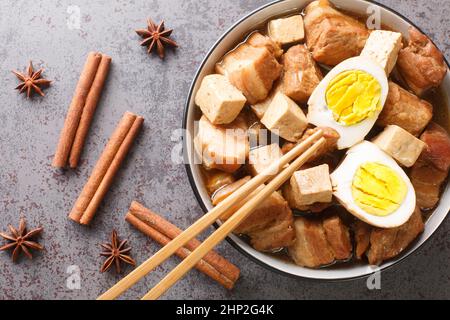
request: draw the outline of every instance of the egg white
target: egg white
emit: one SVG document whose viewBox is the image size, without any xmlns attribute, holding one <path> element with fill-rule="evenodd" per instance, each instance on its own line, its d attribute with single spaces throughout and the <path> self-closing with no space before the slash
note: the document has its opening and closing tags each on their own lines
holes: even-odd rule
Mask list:
<svg viewBox="0 0 450 320">
<path fill-rule="evenodd" d="M 376 62 L 369 58 L 359 56 L 345 60 L 333 68 L 320 82 L 313 92 L 308 101 L 308 114 L 307 116 L 308 122 L 317 126 L 324 126 L 334 128 L 340 135 L 337 144 L 338 149 L 343 149 L 348 148 L 363 140 L 374 125 L 383 107 L 387 97 L 388 91 L 388 81 L 385 72 Z M 360 70 L 368 73 L 374 77 L 380 84 L 381 90 L 380 102 L 381 106 L 380 110 L 374 113 L 371 117 L 367 118 L 356 124 L 347 126 L 341 124 L 334 120 L 332 112 L 327 106 L 325 93 L 329 83 L 332 80 L 341 73 L 349 70 Z"/>
<path fill-rule="evenodd" d="M 363 141 L 348 150 L 343 161 L 334 172 L 330 175 L 333 187 L 333 194 L 344 207 L 353 215 L 370 225 L 382 228 L 391 228 L 399 226 L 407 222 L 414 210 L 416 205 L 416 198 L 415 191 L 411 183 L 409 178 L 395 160 L 385 153 L 374 144 L 367 141 Z M 377 162 L 386 165 L 396 172 L 405 183 L 407 188 L 407 193 L 404 200 L 396 210 L 387 216 L 377 216 L 367 212 L 357 205 L 352 194 L 352 184 L 354 176 L 358 168 L 365 162 Z"/>
</svg>

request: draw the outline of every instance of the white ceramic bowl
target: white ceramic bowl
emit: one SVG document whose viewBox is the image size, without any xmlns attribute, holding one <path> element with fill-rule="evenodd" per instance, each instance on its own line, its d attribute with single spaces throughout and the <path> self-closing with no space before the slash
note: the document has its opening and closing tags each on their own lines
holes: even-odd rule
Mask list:
<svg viewBox="0 0 450 320">
<path fill-rule="evenodd" d="M 297 13 L 313 0 L 283 0 L 269 3 L 255 10 L 238 21 L 223 34 L 207 53 L 198 70 L 192 83 L 186 103 L 183 123 L 183 127 L 188 133 L 184 138 L 184 150 L 187 163 L 186 168 L 191 185 L 202 209 L 206 212 L 213 207 L 201 177 L 199 166 L 194 164 L 194 153 L 192 135 L 194 131 L 194 121 L 199 109 L 194 103 L 194 94 L 197 90 L 203 77 L 213 71 L 215 63 L 220 60 L 223 55 L 241 41 L 243 37 L 266 21 L 273 17 L 297 10 Z M 256 251 L 252 247 L 235 235 L 231 235 L 226 239 L 242 253 L 258 263 L 270 269 L 290 276 L 324 280 L 339 280 L 356 278 L 366 276 L 374 272 L 394 265 L 415 251 L 433 234 L 445 218 L 450 209 L 450 188 L 448 183 L 442 195 L 440 203 L 427 222 L 424 233 L 410 247 L 397 257 L 384 263 L 376 269 L 366 264 L 352 263 L 333 268 L 310 269 L 301 267 L 282 259 Z M 393 10 L 375 2 L 362 0 L 331 0 L 338 8 L 364 16 L 371 8 L 375 7 L 379 9 L 382 24 L 407 36 L 407 30 L 413 23 Z M 442 85 L 444 89 L 444 98 L 449 102 L 450 88 L 450 75 L 448 71 Z"/>
</svg>

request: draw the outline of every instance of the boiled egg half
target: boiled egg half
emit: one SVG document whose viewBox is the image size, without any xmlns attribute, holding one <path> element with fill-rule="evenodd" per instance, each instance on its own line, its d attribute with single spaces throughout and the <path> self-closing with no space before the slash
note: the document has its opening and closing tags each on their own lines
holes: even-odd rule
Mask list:
<svg viewBox="0 0 450 320">
<path fill-rule="evenodd" d="M 384 228 L 391 228 L 399 226 L 408 221 L 416 206 L 416 198 L 414 189 L 408 177 L 400 166 L 388 155 L 371 142 L 363 141 L 348 150 L 343 161 L 330 176 L 333 187 L 333 194 L 344 207 L 352 214 L 361 220 L 373 226 Z"/>
<path fill-rule="evenodd" d="M 321 81 L 313 92 L 308 101 L 308 122 L 318 126 L 324 126 L 333 128 L 341 135 L 337 143 L 338 149 L 348 148 L 363 140 L 374 125 L 385 103 L 388 92 L 388 81 L 384 70 L 375 62 L 369 58 L 359 56 L 345 60 L 333 68 Z"/>
</svg>

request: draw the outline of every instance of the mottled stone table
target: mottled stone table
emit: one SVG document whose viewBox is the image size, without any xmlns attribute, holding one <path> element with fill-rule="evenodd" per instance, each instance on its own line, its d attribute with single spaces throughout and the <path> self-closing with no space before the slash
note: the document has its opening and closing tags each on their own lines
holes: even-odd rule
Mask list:
<svg viewBox="0 0 450 320">
<path fill-rule="evenodd" d="M 108 238 L 113 227 L 117 228 L 120 234 L 129 238 L 136 261 L 141 262 L 160 247 L 125 223 L 124 216 L 131 201 L 137 199 L 183 227 L 187 227 L 202 214 L 189 185 L 183 165 L 172 164 L 170 156 L 175 143 L 171 137 L 173 129 L 180 128 L 184 103 L 191 80 L 201 60 L 214 41 L 237 19 L 266 2 L 262 0 L 245 1 L 197 0 L 180 1 L 101 0 L 17 1 L 5 0 L 0 7 L 0 66 L 3 81 L 0 92 L 0 229 L 5 229 L 8 223 L 18 224 L 19 214 L 28 218 L 30 225 L 42 224 L 46 228 L 41 241 L 46 247 L 45 253 L 36 255 L 34 262 L 23 259 L 15 266 L 5 253 L 0 253 L 0 299 L 91 299 L 120 279 L 112 273 L 100 274 L 99 244 Z M 287 278 L 269 271 L 247 259 L 225 242 L 217 250 L 240 267 L 243 275 L 232 292 L 228 292 L 195 270 L 166 294 L 163 298 L 213 299 L 271 298 L 278 299 L 348 298 L 449 298 L 450 222 L 448 218 L 435 235 L 416 253 L 394 268 L 382 273 L 381 290 L 367 290 L 366 279 L 337 283 L 323 283 Z M 65 114 L 86 55 L 89 50 L 100 50 L 113 56 L 113 66 L 78 170 L 61 174 L 51 168 L 50 164 Z M 127 109 L 142 115 L 146 118 L 145 126 L 90 228 L 77 225 L 67 219 L 67 214 L 119 118 Z M 382 0 L 386 5 L 391 6 L 414 21 L 431 36 L 449 58 L 450 52 L 450 8 L 447 0 Z M 146 54 L 133 30 L 144 26 L 148 15 L 158 19 L 165 18 L 167 26 L 175 28 L 174 37 L 182 47 L 175 52 L 169 52 L 165 62 Z M 9 70 L 24 69 L 29 59 L 46 69 L 44 75 L 54 81 L 45 98 L 27 99 L 13 91 L 18 82 Z M 123 298 L 138 298 L 166 272 L 175 265 L 175 259 L 170 261 L 126 293 Z M 81 290 L 67 288 L 70 266 L 78 266 L 81 277 Z M 76 20 L 78 9 L 80 14 L 79 27 Z"/>
</svg>

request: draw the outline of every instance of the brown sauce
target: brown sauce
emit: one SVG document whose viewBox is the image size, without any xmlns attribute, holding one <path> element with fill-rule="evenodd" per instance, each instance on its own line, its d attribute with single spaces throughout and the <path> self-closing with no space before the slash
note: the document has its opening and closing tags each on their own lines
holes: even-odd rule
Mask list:
<svg viewBox="0 0 450 320">
<path fill-rule="evenodd" d="M 450 116 L 449 105 L 444 93 L 442 86 L 429 92 L 422 98 L 430 102 L 433 106 L 433 117 L 432 121 L 434 121 L 446 129 L 450 134 Z M 235 44 L 228 53 L 233 51 L 240 45 L 244 43 L 253 32 L 259 32 L 267 36 L 267 25 L 270 20 L 285 17 L 291 16 L 300 12 L 304 16 L 304 11 L 296 8 L 279 15 L 273 16 L 257 25 L 251 30 L 241 35 L 243 40 Z M 325 211 L 336 213 L 341 217 L 348 227 L 357 219 L 347 212 L 338 204 L 334 204 Z M 321 268 L 325 267 L 330 268 L 341 268 L 348 263 L 357 264 L 363 263 L 352 256 L 349 260 L 343 261 L 337 261 L 331 265 L 323 266 Z M 283 261 L 294 264 L 293 260 L 288 256 L 286 248 L 282 250 L 268 254 L 283 260 Z M 238 171 L 233 174 L 235 179 L 238 180 L 249 174 L 245 164 Z M 337 8 L 345 14 L 352 17 L 365 24 L 367 16 L 362 16 Z M 259 120 L 254 121 L 255 117 L 250 109 L 246 107 L 242 112 L 252 114 L 247 116 L 249 120 L 249 128 L 252 124 L 259 123 Z M 207 184 L 206 177 L 210 176 L 207 169 L 200 165 L 202 174 L 204 178 L 204 183 Z M 337 164 L 343 157 L 345 152 L 337 152 L 333 155 Z M 374 127 L 366 138 L 369 139 L 382 129 Z M 295 215 L 303 215 L 312 217 L 314 215 L 293 210 Z M 318 65 L 324 75 L 329 71 L 328 67 Z M 396 31 L 383 24 L 381 30 Z M 405 87 L 401 80 L 392 75 L 395 81 Z M 201 117 L 201 113 L 198 109 L 195 118 L 198 119 Z M 322 211 L 321 217 L 329 214 Z M 243 239 L 248 239 L 244 234 Z M 353 232 L 352 228 L 349 228 L 351 233 Z M 395 67 L 392 73 L 395 74 Z M 317 213 L 313 214 L 317 217 Z M 223 61 L 218 61 L 219 64 Z"/>
</svg>

